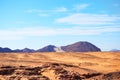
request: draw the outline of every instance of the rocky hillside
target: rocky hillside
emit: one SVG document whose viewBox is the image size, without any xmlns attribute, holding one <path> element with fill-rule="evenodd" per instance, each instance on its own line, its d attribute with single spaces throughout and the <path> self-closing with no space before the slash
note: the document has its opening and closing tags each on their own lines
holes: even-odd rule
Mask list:
<svg viewBox="0 0 120 80">
<path fill-rule="evenodd" d="M 101 51 L 99 48 L 92 44 L 88 42 L 76 42 L 76 43 L 65 46 L 60 47 L 66 52 L 94 52 Z"/>
</svg>

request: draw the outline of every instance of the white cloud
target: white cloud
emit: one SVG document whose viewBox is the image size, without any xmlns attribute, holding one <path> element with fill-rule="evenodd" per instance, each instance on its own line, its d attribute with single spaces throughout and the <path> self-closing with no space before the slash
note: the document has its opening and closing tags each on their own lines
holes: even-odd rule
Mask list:
<svg viewBox="0 0 120 80">
<path fill-rule="evenodd" d="M 63 7 L 57 7 L 59 8 L 48 10 L 35 9 L 26 10 L 25 12 L 30 13 L 34 13 L 32 12 L 39 13 L 46 13 L 50 12 L 51 13 L 62 12 L 66 12 L 67 10 L 67 8 Z"/>
<path fill-rule="evenodd" d="M 86 8 L 90 5 L 88 4 L 76 4 L 78 5 L 74 5 L 73 8 L 74 9 L 67 10 L 69 9 L 63 6 L 64 7 L 58 7 L 54 9 L 47 10 L 37 9 L 30 9 L 25 11 L 25 12 L 30 13 L 43 13 L 41 12 L 46 13 L 44 12 L 48 13 L 47 12 L 53 13 L 66 12 L 77 10 L 75 11 L 78 11 Z"/>
<path fill-rule="evenodd" d="M 120 17 L 118 16 L 113 15 L 101 14 L 88 14 L 78 13 L 74 13 L 76 14 L 72 14 L 68 16 L 61 18 L 56 19 L 56 22 L 61 23 L 73 24 L 84 25 L 97 25 L 108 24 L 112 24 L 120 20 Z"/>
<path fill-rule="evenodd" d="M 68 12 L 66 11 L 70 12 L 69 11 L 74 11 L 74 10 L 78 11 L 86 8 L 90 5 L 88 4 L 76 4 L 78 5 L 74 5 L 73 8 L 73 10 L 71 9 L 72 10 L 68 10 L 66 7 L 58 7 L 54 9 L 49 10 L 35 9 L 26 10 L 25 12 L 30 13 L 34 13 L 32 12 L 39 13 L 43 13 L 41 12 L 45 13 L 46 12 L 54 13 L 58 12 L 56 13 L 63 12 Z"/>
<path fill-rule="evenodd" d="M 66 9 L 68 8 L 62 7 L 57 7 L 59 8 L 49 10 L 45 10 L 35 9 L 27 10 L 24 12 L 30 13 L 34 13 L 38 15 L 38 16 L 47 17 L 51 15 L 52 14 L 57 13 L 61 13 L 69 11 Z"/>
<path fill-rule="evenodd" d="M 102 27 L 101 29 L 101 27 L 89 29 L 88 28 L 84 28 L 84 29 L 80 27 L 76 27 L 72 28 L 55 28 L 57 29 L 51 28 L 25 28 L 10 30 L 0 30 L 0 40 L 11 40 L 22 39 L 30 37 L 34 37 L 47 36 L 62 35 L 98 35 L 103 33 L 116 32 L 120 32 L 120 28 L 118 27 Z"/>
<path fill-rule="evenodd" d="M 73 9 L 77 11 L 82 10 L 88 7 L 90 5 L 88 4 L 78 4 L 73 6 L 75 7 Z"/>
<path fill-rule="evenodd" d="M 54 12 L 67 12 L 68 11 L 67 8 L 63 7 L 60 7 L 56 9 L 55 8 Z"/>
<path fill-rule="evenodd" d="M 18 29 L 14 29 L 10 30 L 12 29 L 6 30 L 0 30 L 0 34 L 1 32 L 0 36 L 0 40 L 12 40 L 21 39 L 29 37 L 38 36 L 45 36 L 54 35 L 54 33 L 55 35 L 54 30 L 49 29 L 35 28 L 20 28 Z"/>
</svg>

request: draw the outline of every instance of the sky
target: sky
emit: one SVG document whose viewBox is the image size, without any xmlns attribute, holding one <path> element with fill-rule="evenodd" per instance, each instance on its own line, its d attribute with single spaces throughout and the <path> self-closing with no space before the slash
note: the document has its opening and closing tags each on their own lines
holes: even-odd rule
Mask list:
<svg viewBox="0 0 120 80">
<path fill-rule="evenodd" d="M 87 41 L 95 45 L 100 48 L 101 48 L 102 51 L 107 51 L 113 49 L 120 49 L 120 0 L 0 0 L 0 47 L 8 47 L 12 49 L 22 49 L 28 47 L 26 48 L 38 49 L 48 45 L 51 45 L 62 46 L 74 43 L 80 41 Z"/>
</svg>

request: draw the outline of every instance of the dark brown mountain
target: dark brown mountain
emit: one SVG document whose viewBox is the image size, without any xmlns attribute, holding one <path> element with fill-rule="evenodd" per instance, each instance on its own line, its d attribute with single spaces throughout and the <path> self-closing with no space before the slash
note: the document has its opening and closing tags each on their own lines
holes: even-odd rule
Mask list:
<svg viewBox="0 0 120 80">
<path fill-rule="evenodd" d="M 55 52 L 54 48 L 55 48 L 57 47 L 53 45 L 49 45 L 47 46 L 42 48 L 36 51 L 37 52 Z"/>
<path fill-rule="evenodd" d="M 76 42 L 76 43 L 65 46 L 63 46 L 60 48 L 66 52 L 94 52 L 101 51 L 99 48 L 94 45 L 90 43 L 85 41 L 80 41 L 82 42 Z"/>
</svg>

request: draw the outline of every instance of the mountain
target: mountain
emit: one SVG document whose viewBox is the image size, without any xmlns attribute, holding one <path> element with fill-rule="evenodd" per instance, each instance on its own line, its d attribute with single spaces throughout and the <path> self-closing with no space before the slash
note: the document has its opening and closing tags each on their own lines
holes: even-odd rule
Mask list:
<svg viewBox="0 0 120 80">
<path fill-rule="evenodd" d="M 36 51 L 37 52 L 57 52 L 55 50 L 56 46 L 52 45 L 48 45 L 48 46 L 42 48 Z"/>
<path fill-rule="evenodd" d="M 109 51 L 111 52 L 120 52 L 120 50 L 116 49 L 112 49 L 112 50 Z"/>
<path fill-rule="evenodd" d="M 14 52 L 21 52 L 23 51 L 19 49 L 15 49 L 15 50 L 12 51 Z"/>
<path fill-rule="evenodd" d="M 8 48 L 4 48 L 0 47 L 0 52 L 14 52 L 12 50 Z"/>
<path fill-rule="evenodd" d="M 25 49 L 20 49 L 22 50 L 18 49 L 14 50 L 14 52 L 35 52 L 35 50 L 27 48 L 23 48 Z"/>
<path fill-rule="evenodd" d="M 1 48 L 0 46 L 0 52 L 93 52 L 102 51 L 100 49 L 91 43 L 84 41 L 79 41 L 81 42 L 77 42 L 66 46 L 58 47 L 57 47 L 53 45 L 49 45 L 37 50 L 30 49 L 28 48 L 20 49 L 12 50 L 8 48 Z"/>
<path fill-rule="evenodd" d="M 90 43 L 85 41 L 80 41 L 82 42 L 76 42 L 76 43 L 65 46 L 63 46 L 60 48 L 66 52 L 94 52 L 101 51 L 99 48 L 94 45 Z"/>
<path fill-rule="evenodd" d="M 27 48 L 22 49 L 22 52 L 35 52 L 35 50 Z"/>
</svg>

